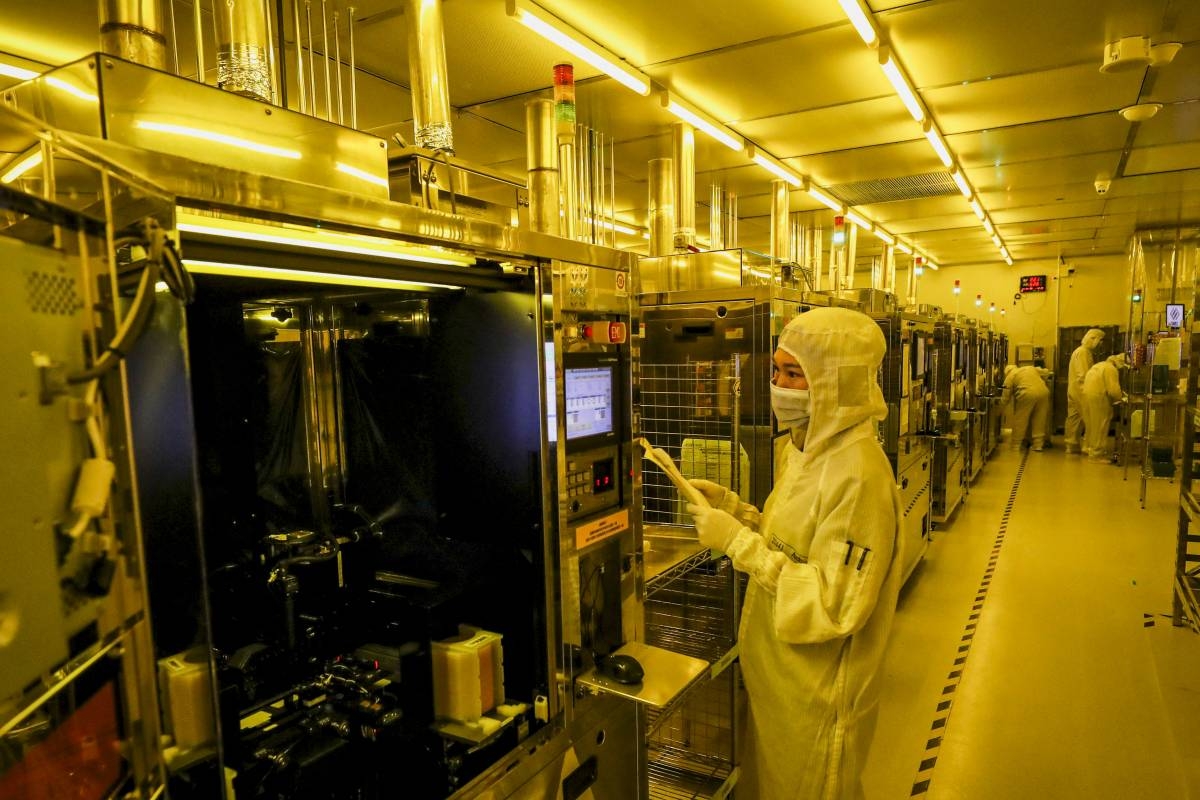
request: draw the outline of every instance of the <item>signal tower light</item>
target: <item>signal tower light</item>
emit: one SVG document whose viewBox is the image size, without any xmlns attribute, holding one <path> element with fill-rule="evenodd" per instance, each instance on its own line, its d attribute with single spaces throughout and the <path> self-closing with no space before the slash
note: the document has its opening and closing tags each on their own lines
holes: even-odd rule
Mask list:
<svg viewBox="0 0 1200 800">
<path fill-rule="evenodd" d="M 836 247 L 844 246 L 846 242 L 845 223 L 845 218 L 841 215 L 835 215 L 834 220 L 834 229 L 833 233 L 832 244 Z"/>
<path fill-rule="evenodd" d="M 958 296 L 961 292 L 960 280 L 955 279 L 953 289 L 953 295 Z"/>
<path fill-rule="evenodd" d="M 989 313 L 994 313 L 996 310 L 996 306 L 994 301 L 991 301 L 989 307 Z"/>
<path fill-rule="evenodd" d="M 981 292 L 979 295 L 978 293 L 975 302 L 976 307 L 981 307 L 982 305 L 982 297 Z"/>
</svg>

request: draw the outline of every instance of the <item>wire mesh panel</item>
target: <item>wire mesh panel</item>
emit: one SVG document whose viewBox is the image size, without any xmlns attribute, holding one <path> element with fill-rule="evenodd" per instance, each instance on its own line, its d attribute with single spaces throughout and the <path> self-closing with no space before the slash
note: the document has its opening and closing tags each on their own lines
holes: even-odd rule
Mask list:
<svg viewBox="0 0 1200 800">
<path fill-rule="evenodd" d="M 736 640 L 740 603 L 746 576 L 734 570 L 728 559 L 710 560 L 706 554 L 701 558 L 691 558 L 647 583 L 645 609 L 647 643 L 714 662 L 715 676 L 694 686 L 679 701 L 648 716 L 647 737 L 651 798 L 721 798 L 734 781 L 729 780 L 737 762 L 737 712 L 741 690 L 735 663 L 721 669 L 731 658 Z"/>
<path fill-rule="evenodd" d="M 686 478 L 703 478 L 739 491 L 742 476 L 749 471 L 748 458 L 737 441 L 740 392 L 740 359 L 735 356 L 725 361 L 699 361 L 680 364 L 642 364 L 640 374 L 642 408 L 641 427 L 643 435 L 653 446 L 663 449 L 678 463 L 680 471 Z M 677 489 L 660 469 L 647 461 L 643 470 L 643 523 L 660 525 L 682 525 L 691 523 Z"/>
</svg>

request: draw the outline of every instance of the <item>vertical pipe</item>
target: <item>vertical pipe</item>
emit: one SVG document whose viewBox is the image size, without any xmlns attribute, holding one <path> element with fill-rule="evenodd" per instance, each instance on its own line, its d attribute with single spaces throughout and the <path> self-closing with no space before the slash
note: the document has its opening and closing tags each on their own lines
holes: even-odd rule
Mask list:
<svg viewBox="0 0 1200 800">
<path fill-rule="evenodd" d="M 526 102 L 527 165 L 530 213 L 530 226 L 532 230 L 557 236 L 560 230 L 559 199 L 559 176 L 557 167 L 556 132 L 553 101 L 546 99 L 536 99 Z"/>
<path fill-rule="evenodd" d="M 343 124 L 343 106 L 344 108 L 343 93 L 342 64 L 340 50 L 340 35 L 339 30 L 340 14 L 336 9 L 333 13 L 334 43 L 334 60 L 336 75 L 336 87 L 337 107 L 336 120 L 338 124 Z"/>
<path fill-rule="evenodd" d="M 180 67 L 178 55 L 179 47 L 178 43 L 177 20 L 175 4 L 174 0 L 169 0 L 170 20 L 170 38 L 171 46 L 170 51 L 172 67 L 174 74 L 180 75 Z"/>
<path fill-rule="evenodd" d="M 214 4 L 214 21 L 217 33 L 217 45 L 218 87 L 237 94 L 270 103 L 276 92 L 270 66 L 271 50 L 270 29 L 264 0 L 224 0 Z"/>
<path fill-rule="evenodd" d="M 328 24 L 328 17 L 327 0 L 321 0 L 322 61 L 324 74 L 324 87 L 326 100 L 325 113 L 325 119 L 330 122 L 333 118 L 332 109 L 333 96 L 332 90 L 329 59 Z"/>
<path fill-rule="evenodd" d="M 415 141 L 417 146 L 438 151 L 454 152 L 453 136 L 451 126 L 441 0 L 405 0 L 404 9 L 408 19 L 408 36 L 410 88 L 413 101 Z"/>
<path fill-rule="evenodd" d="M 675 223 L 674 227 L 673 246 L 676 251 L 685 252 L 695 244 L 695 138 L 694 129 L 690 124 L 683 122 L 672 123 L 672 150 L 675 170 L 674 179 Z"/>
<path fill-rule="evenodd" d="M 770 255 L 775 262 L 782 262 L 788 260 L 787 243 L 789 208 L 789 192 L 788 183 L 782 180 L 776 180 L 771 183 L 772 192 L 770 237 Z"/>
<path fill-rule="evenodd" d="M 884 250 L 882 282 L 880 288 L 885 292 L 894 295 L 896 288 L 896 274 L 895 276 L 896 265 L 895 261 L 896 253 L 894 246 L 885 246 Z"/>
<path fill-rule="evenodd" d="M 101 47 L 104 52 L 129 61 L 165 71 L 167 66 L 166 49 L 167 40 L 164 32 L 164 21 L 160 0 L 100 0 L 100 29 Z"/>
<path fill-rule="evenodd" d="M 574 137 L 567 138 L 560 134 L 558 138 L 559 177 L 562 199 L 562 215 L 561 236 L 574 240 L 578 232 L 578 167 Z"/>
<path fill-rule="evenodd" d="M 308 94 L 306 90 L 306 75 L 304 65 L 299 7 L 299 0 L 293 0 L 292 7 L 296 53 L 296 77 L 300 113 L 310 113 L 308 103 Z"/>
<path fill-rule="evenodd" d="M 648 184 L 649 188 L 648 219 L 650 236 L 649 256 L 664 256 L 673 252 L 673 234 L 675 223 L 675 210 L 673 162 L 670 158 L 654 159 L 649 162 Z"/>
<path fill-rule="evenodd" d="M 197 70 L 196 80 L 202 83 L 206 83 L 206 69 L 204 61 L 204 42 L 202 20 L 202 12 L 199 0 L 193 0 L 193 15 Z"/>
<path fill-rule="evenodd" d="M 351 5 L 347 10 L 350 80 L 350 107 L 351 127 L 357 130 L 357 107 L 356 84 L 356 67 L 354 37 L 354 20 L 355 6 Z"/>
<path fill-rule="evenodd" d="M 308 91 L 310 106 L 310 114 L 314 117 L 318 115 L 315 70 L 315 55 L 313 47 L 312 13 L 311 0 L 305 0 L 305 19 L 308 56 Z"/>
<path fill-rule="evenodd" d="M 727 229 L 724 238 L 726 248 L 734 248 L 738 247 L 738 200 L 736 192 L 729 191 L 727 194 L 725 203 L 727 223 Z"/>
<path fill-rule="evenodd" d="M 723 192 L 722 187 L 715 184 L 710 184 L 709 219 L 709 250 L 724 250 L 723 235 L 724 231 Z"/>
<path fill-rule="evenodd" d="M 857 225 L 849 224 L 847 227 L 847 243 L 845 249 L 845 259 L 843 263 L 843 279 L 841 289 L 847 289 L 853 288 L 855 274 L 856 256 L 858 232 L 859 229 Z"/>
</svg>

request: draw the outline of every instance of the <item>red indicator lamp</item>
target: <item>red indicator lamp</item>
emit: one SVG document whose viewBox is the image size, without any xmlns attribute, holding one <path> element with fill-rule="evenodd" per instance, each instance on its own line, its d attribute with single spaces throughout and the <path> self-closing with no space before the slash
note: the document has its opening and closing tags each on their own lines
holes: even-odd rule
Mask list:
<svg viewBox="0 0 1200 800">
<path fill-rule="evenodd" d="M 597 322 L 581 323 L 580 328 L 580 335 L 584 339 L 591 342 L 605 344 L 624 344 L 627 340 L 627 325 L 622 322 L 614 322 L 603 321 Z"/>
</svg>

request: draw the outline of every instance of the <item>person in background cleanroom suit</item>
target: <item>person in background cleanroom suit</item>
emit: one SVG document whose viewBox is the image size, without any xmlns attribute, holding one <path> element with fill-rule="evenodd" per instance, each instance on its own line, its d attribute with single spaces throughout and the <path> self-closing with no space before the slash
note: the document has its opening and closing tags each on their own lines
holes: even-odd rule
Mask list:
<svg viewBox="0 0 1200 800">
<path fill-rule="evenodd" d="M 1083 408 L 1083 379 L 1094 362 L 1093 352 L 1105 336 L 1104 331 L 1093 327 L 1084 336 L 1081 343 L 1072 354 L 1069 364 L 1067 380 L 1067 413 L 1064 432 L 1065 450 L 1068 454 L 1080 452 L 1080 424 L 1086 425 Z"/>
<path fill-rule="evenodd" d="M 770 401 L 781 429 L 791 429 L 779 477 L 761 513 L 725 488 L 706 481 L 693 481 L 713 508 L 689 505 L 702 544 L 729 555 L 735 568 L 750 575 L 739 635 L 740 657 L 749 700 L 750 722 L 738 795 L 757 800 L 808 800 L 862 797 L 861 775 L 878 713 L 878 673 L 902 582 L 901 507 L 892 469 L 877 439 L 877 423 L 888 413 L 876 377 L 887 345 L 877 323 L 856 310 L 819 307 L 797 317 L 783 329 L 775 356 Z"/>
<path fill-rule="evenodd" d="M 1109 461 L 1108 442 L 1108 433 L 1113 414 L 1113 404 L 1124 397 L 1119 378 L 1119 370 L 1129 366 L 1123 353 L 1112 356 L 1092 366 L 1085 376 L 1083 387 L 1083 399 L 1085 422 L 1085 453 L 1089 456 L 1088 460 L 1103 463 Z"/>
<path fill-rule="evenodd" d="M 1001 405 L 1006 407 L 1011 400 L 1015 404 L 1011 422 L 1012 437 L 1010 447 L 1017 451 L 1028 433 L 1034 451 L 1043 451 L 1045 443 L 1046 420 L 1049 408 L 1050 394 L 1041 373 L 1037 367 L 1008 365 L 1005 369 L 1005 381 L 1002 394 Z"/>
</svg>

